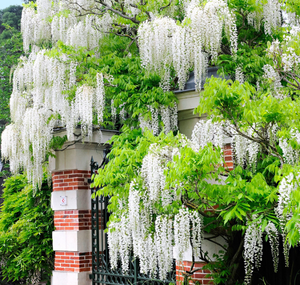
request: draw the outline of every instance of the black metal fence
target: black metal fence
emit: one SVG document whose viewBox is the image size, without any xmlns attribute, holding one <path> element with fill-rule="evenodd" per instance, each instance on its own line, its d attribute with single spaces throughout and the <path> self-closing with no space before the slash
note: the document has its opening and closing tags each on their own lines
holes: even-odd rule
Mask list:
<svg viewBox="0 0 300 285">
<path fill-rule="evenodd" d="M 109 214 L 107 208 L 109 201 L 108 197 L 101 196 L 90 200 L 92 208 L 91 212 L 92 220 L 92 273 L 90 276 L 93 285 L 100 284 L 104 284 L 117 285 L 122 284 L 131 285 L 161 285 L 176 284 L 176 279 L 175 260 L 174 263 L 173 270 L 168 274 L 167 279 L 163 281 L 141 273 L 139 266 L 139 260 L 132 256 L 130 262 L 129 271 L 123 272 L 120 263 L 118 268 L 114 270 L 111 270 L 109 258 L 109 251 L 107 239 L 107 235 L 104 231 L 109 218 Z M 103 168 L 108 161 L 106 156 L 109 152 L 104 150 L 104 158 L 102 163 L 100 166 L 91 159 L 91 174 L 93 175 L 99 167 Z M 92 187 L 91 192 L 92 194 L 96 193 L 98 189 Z"/>
</svg>

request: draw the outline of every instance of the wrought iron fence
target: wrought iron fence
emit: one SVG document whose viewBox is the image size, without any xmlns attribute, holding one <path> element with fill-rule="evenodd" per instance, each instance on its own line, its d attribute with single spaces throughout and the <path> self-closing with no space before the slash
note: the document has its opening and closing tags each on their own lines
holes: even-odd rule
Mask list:
<svg viewBox="0 0 300 285">
<path fill-rule="evenodd" d="M 139 260 L 131 256 L 129 270 L 125 272 L 122 269 L 120 263 L 118 268 L 114 270 L 111 270 L 109 258 L 109 251 L 107 239 L 107 235 L 105 232 L 105 228 L 109 218 L 109 214 L 107 208 L 109 201 L 109 197 L 98 196 L 91 200 L 91 204 L 92 208 L 91 212 L 92 220 L 92 273 L 90 276 L 93 285 L 100 284 L 118 285 L 122 284 L 131 285 L 161 285 L 176 284 L 176 279 L 175 260 L 172 272 L 168 273 L 167 280 L 160 280 L 154 276 L 154 278 L 149 275 L 143 274 L 140 271 L 139 264 Z M 91 159 L 91 174 L 94 175 L 98 168 L 103 168 L 108 161 L 107 158 L 108 150 L 104 151 L 104 158 L 102 163 L 100 166 Z M 97 192 L 98 188 L 92 188 L 91 193 L 93 194 Z M 157 277 L 159 272 L 157 269 Z"/>
</svg>

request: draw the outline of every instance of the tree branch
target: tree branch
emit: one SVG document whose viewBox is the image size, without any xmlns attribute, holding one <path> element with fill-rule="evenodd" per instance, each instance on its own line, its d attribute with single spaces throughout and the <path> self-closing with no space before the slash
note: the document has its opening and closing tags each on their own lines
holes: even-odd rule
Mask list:
<svg viewBox="0 0 300 285">
<path fill-rule="evenodd" d="M 115 9 L 107 4 L 102 0 L 95 0 L 95 2 L 101 4 L 107 8 L 107 9 L 116 14 L 120 16 L 125 19 L 127 19 L 131 21 L 136 24 L 140 24 L 140 21 L 135 18 L 137 17 L 131 17 L 122 12 Z"/>
<path fill-rule="evenodd" d="M 166 8 L 170 6 L 173 0 L 170 0 L 168 4 L 166 6 L 160 7 L 160 11 L 161 11 Z"/>
</svg>

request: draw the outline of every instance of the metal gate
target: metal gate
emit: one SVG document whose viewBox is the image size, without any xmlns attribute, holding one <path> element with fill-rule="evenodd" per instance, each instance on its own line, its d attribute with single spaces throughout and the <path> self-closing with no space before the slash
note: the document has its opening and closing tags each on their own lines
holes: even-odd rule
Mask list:
<svg viewBox="0 0 300 285">
<path fill-rule="evenodd" d="M 110 268 L 108 243 L 107 240 L 107 235 L 104 231 L 109 218 L 109 214 L 107 210 L 107 206 L 109 201 L 108 197 L 98 196 L 94 199 L 91 199 L 92 233 L 92 273 L 90 276 L 93 285 L 100 284 L 104 284 L 117 285 L 121 284 L 132 285 L 167 285 L 176 283 L 176 277 L 175 260 L 174 263 L 173 270 L 168 274 L 167 279 L 163 281 L 156 278 L 152 278 L 148 275 L 142 274 L 140 272 L 138 259 L 131 257 L 129 269 L 126 273 L 122 271 L 121 265 L 119 265 L 118 269 L 114 270 Z M 94 161 L 92 156 L 91 163 L 91 174 L 93 175 L 100 167 L 103 168 L 108 161 L 107 156 L 109 150 L 104 150 L 104 157 L 101 165 Z M 97 189 L 92 187 L 91 194 L 96 193 Z M 158 277 L 158 270 L 157 275 Z"/>
</svg>

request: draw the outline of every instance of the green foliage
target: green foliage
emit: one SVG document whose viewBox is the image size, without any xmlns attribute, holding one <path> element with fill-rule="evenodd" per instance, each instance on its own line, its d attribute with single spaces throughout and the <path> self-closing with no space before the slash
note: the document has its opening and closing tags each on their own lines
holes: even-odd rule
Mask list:
<svg viewBox="0 0 300 285">
<path fill-rule="evenodd" d="M 294 101 L 289 97 L 282 100 L 277 99 L 268 92 L 257 92 L 256 89 L 247 82 L 241 84 L 237 81 L 232 82 L 231 80 L 226 81 L 218 78 L 212 78 L 205 86 L 205 91 L 201 94 L 200 105 L 195 110 L 200 114 L 206 114 L 211 115 L 221 120 L 228 120 L 242 128 L 254 124 L 259 124 L 264 128 L 267 124 L 276 123 L 284 126 L 293 119 L 297 117 L 289 111 L 296 109 L 299 103 L 298 100 Z M 285 107 L 290 105 L 290 110 Z"/>
<path fill-rule="evenodd" d="M 5 265 L 1 267 L 3 276 L 8 280 L 17 280 L 22 284 L 26 284 L 30 283 L 30 279 L 37 273 L 41 273 L 44 279 L 49 280 L 53 266 L 54 257 L 52 247 L 52 231 L 54 230 L 53 215 L 50 205 L 51 190 L 47 185 L 47 177 L 44 178 L 44 182 L 41 190 L 36 190 L 32 185 L 28 185 L 25 175 L 18 175 L 5 179 L 3 197 L 4 201 L 0 213 L 0 250 L 1 262 Z"/>
<path fill-rule="evenodd" d="M 20 26 L 22 10 L 22 6 L 17 5 L 13 5 L 0 11 L 0 40 L 3 39 L 8 39 L 9 37 L 9 32 L 7 32 L 4 26 L 4 25 L 8 25 L 16 29 L 16 30 L 20 30 Z"/>
<path fill-rule="evenodd" d="M 227 266 L 226 262 L 228 257 L 225 256 L 225 252 L 224 250 L 220 250 L 218 254 L 214 254 L 213 257 L 215 261 L 213 263 L 209 263 L 203 266 L 203 269 L 208 270 L 212 273 L 207 274 L 206 277 L 212 277 L 213 279 L 214 284 L 221 284 L 226 283 L 227 280 L 230 275 L 230 271 Z"/>
<path fill-rule="evenodd" d="M 61 137 L 59 136 L 57 136 L 53 137 L 50 143 L 50 149 L 61 149 L 63 145 L 67 140 L 67 136 L 65 135 Z"/>
</svg>

